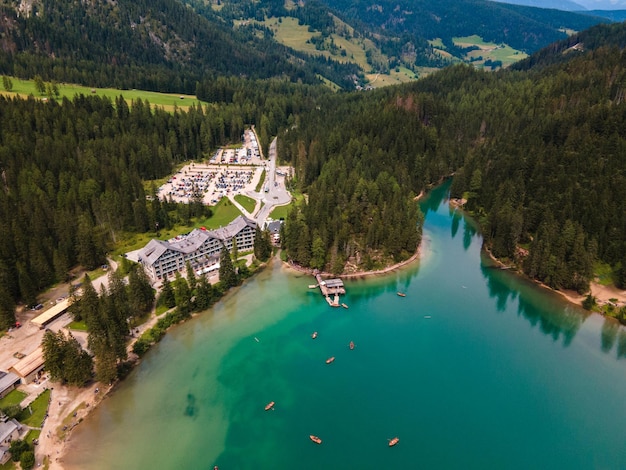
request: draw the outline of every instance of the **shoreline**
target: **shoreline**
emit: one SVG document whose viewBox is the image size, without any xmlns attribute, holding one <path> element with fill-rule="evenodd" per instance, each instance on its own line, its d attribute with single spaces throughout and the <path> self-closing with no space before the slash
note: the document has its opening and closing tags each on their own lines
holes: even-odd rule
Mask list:
<svg viewBox="0 0 626 470">
<path fill-rule="evenodd" d="M 536 285 L 561 296 L 568 302 L 582 308 L 582 303 L 587 296 L 587 293 L 581 294 L 575 291 L 567 289 L 555 289 L 538 280 L 533 279 L 526 275 L 516 266 L 509 266 L 494 256 L 488 248 L 484 247 L 482 249 L 488 256 L 491 261 L 495 263 L 496 267 L 514 272 L 516 276 L 521 276 Z M 595 281 L 590 281 L 590 288 L 589 292 L 595 298 L 598 305 L 604 305 L 611 302 L 611 299 L 617 299 L 616 307 L 626 306 L 626 290 L 622 291 L 613 286 L 605 286 Z M 590 310 L 589 313 L 598 313 L 604 317 L 608 316 L 602 312 Z"/>
<path fill-rule="evenodd" d="M 410 258 L 390 266 L 378 270 L 366 271 L 361 271 L 336 275 L 325 271 L 318 271 L 319 274 L 326 277 L 336 277 L 354 279 L 363 279 L 368 277 L 385 275 L 407 266 L 420 259 L 422 252 L 422 248 L 427 248 L 429 240 L 422 236 L 422 239 L 416 250 Z M 304 267 L 282 260 L 283 266 L 296 272 L 313 276 L 314 269 Z"/>
</svg>

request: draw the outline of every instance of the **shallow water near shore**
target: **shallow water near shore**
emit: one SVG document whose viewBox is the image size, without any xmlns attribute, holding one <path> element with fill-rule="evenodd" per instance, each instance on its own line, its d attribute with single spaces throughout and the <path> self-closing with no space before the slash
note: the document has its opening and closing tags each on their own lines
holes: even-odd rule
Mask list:
<svg viewBox="0 0 626 470">
<path fill-rule="evenodd" d="M 64 466 L 73 469 L 211 469 L 216 464 L 221 469 L 520 468 L 626 468 L 626 448 L 623 444 L 623 427 L 626 420 L 626 331 L 614 323 L 564 303 L 560 297 L 508 273 L 488 266 L 480 254 L 481 239 L 463 217 L 448 209 L 445 186 L 434 191 L 423 203 L 428 247 L 421 262 L 385 276 L 362 280 L 346 280 L 348 309 L 331 309 L 318 292 L 307 289 L 313 278 L 284 270 L 277 262 L 225 298 L 215 308 L 172 330 L 144 359 L 125 381 L 74 431 Z M 311 433 L 324 440 L 320 446 L 308 440 Z M 399 445 L 389 449 L 388 439 L 399 436 Z M 263 410 L 269 401 L 276 401 L 275 410 Z M 324 363 L 331 355 L 337 359 L 331 364 Z"/>
</svg>

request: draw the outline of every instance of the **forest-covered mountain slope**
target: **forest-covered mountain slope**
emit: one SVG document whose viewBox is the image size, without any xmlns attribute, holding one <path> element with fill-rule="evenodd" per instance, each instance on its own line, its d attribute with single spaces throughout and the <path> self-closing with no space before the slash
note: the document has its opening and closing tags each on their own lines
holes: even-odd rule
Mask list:
<svg viewBox="0 0 626 470">
<path fill-rule="evenodd" d="M 329 0 L 325 2 L 345 18 L 353 18 L 368 25 L 401 35 L 415 33 L 426 39 L 441 38 L 445 44 L 450 43 L 453 37 L 477 35 L 488 41 L 498 44 L 505 43 L 520 51 L 531 52 L 566 36 L 565 29 L 578 31 L 607 20 L 576 13 L 544 9 L 479 0 L 442 0 L 435 2 L 424 0 Z"/>
<path fill-rule="evenodd" d="M 14 0 L 0 1 L 0 73 L 29 79 L 39 74 L 45 80 L 63 81 L 101 87 L 133 88 L 194 94 L 197 81 L 209 76 L 230 75 L 254 78 L 284 77 L 292 81 L 317 82 L 316 73 L 328 76 L 340 83 L 355 72 L 356 68 L 313 58 L 307 64 L 302 58 L 269 38 L 243 28 L 234 30 L 216 15 L 200 15 L 177 0 L 119 0 L 115 2 L 84 2 L 68 0 L 21 2 Z"/>
<path fill-rule="evenodd" d="M 414 240 L 395 225 L 411 223 L 413 195 L 446 175 L 454 174 L 453 195 L 468 198 L 467 207 L 478 216 L 488 244 L 497 256 L 517 261 L 528 275 L 557 288 L 571 288 L 584 292 L 592 275 L 594 262 L 599 260 L 614 267 L 618 284 L 626 286 L 626 145 L 626 52 L 612 44 L 620 44 L 626 25 L 600 27 L 594 47 L 567 56 L 564 63 L 538 69 L 489 73 L 458 65 L 414 83 L 361 96 L 329 97 L 282 138 L 281 156 L 295 164 L 298 182 L 309 195 L 309 202 L 287 220 L 284 243 L 290 255 L 299 263 L 342 271 L 337 253 L 352 264 L 363 259 L 365 265 L 373 263 L 361 254 L 380 251 L 399 259 L 405 258 Z M 398 201 L 393 216 L 384 210 L 393 201 Z"/>
</svg>

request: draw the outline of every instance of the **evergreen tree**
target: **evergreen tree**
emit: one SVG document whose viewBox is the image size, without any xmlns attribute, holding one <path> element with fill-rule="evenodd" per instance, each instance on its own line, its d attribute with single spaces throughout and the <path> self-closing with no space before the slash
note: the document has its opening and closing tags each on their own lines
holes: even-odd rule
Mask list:
<svg viewBox="0 0 626 470">
<path fill-rule="evenodd" d="M 234 286 L 238 283 L 237 275 L 234 268 L 229 251 L 224 245 L 221 250 L 220 259 L 219 275 L 220 281 L 223 286 L 227 289 Z"/>
<path fill-rule="evenodd" d="M 11 92 L 13 89 L 13 83 L 9 76 L 3 76 L 2 79 L 4 88 L 7 92 Z"/>
<path fill-rule="evenodd" d="M 137 316 L 149 312 L 153 307 L 155 296 L 154 290 L 151 285 L 150 281 L 143 268 L 139 265 L 134 265 L 129 269 L 128 282 L 128 293 L 132 316 Z"/>
<path fill-rule="evenodd" d="M 204 274 L 199 277 L 197 286 L 196 291 L 196 296 L 195 305 L 196 309 L 201 311 L 207 309 L 211 306 L 213 299 L 213 290 L 212 286 L 208 281 Z"/>
<path fill-rule="evenodd" d="M 191 300 L 192 294 L 188 283 L 186 279 L 181 276 L 179 272 L 176 272 L 175 279 L 173 283 L 174 295 L 177 309 L 184 315 L 190 314 L 191 309 Z"/>
<path fill-rule="evenodd" d="M 161 292 L 158 300 L 159 304 L 164 305 L 169 309 L 176 306 L 176 300 L 174 295 L 174 291 L 171 284 L 166 277 L 163 281 Z"/>
</svg>

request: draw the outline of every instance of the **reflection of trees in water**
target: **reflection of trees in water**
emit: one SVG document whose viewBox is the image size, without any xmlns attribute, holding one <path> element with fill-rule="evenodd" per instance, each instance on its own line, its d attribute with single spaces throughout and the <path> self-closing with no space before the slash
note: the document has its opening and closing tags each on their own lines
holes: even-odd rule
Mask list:
<svg viewBox="0 0 626 470">
<path fill-rule="evenodd" d="M 466 251 L 470 247 L 472 239 L 477 232 L 476 228 L 466 221 L 464 225 L 463 242 L 463 246 Z"/>
<path fill-rule="evenodd" d="M 601 347 L 602 351 L 606 353 L 610 352 L 614 345 L 617 339 L 618 334 L 620 329 L 617 321 L 611 318 L 606 317 L 602 326 L 601 333 Z"/>
<path fill-rule="evenodd" d="M 589 315 L 580 310 L 567 306 L 560 309 L 548 309 L 535 305 L 531 296 L 519 296 L 518 309 L 518 314 L 525 318 L 533 326 L 538 326 L 541 331 L 556 341 L 562 338 L 564 347 L 569 345 L 585 320 Z M 482 265 L 481 272 L 486 279 L 490 297 L 495 298 L 497 310 L 501 312 L 505 310 L 509 298 L 513 300 L 519 295 L 514 283 L 519 283 L 522 279 L 516 279 L 511 273 L 507 273 L 493 267 Z"/>
<path fill-rule="evenodd" d="M 617 348 L 617 358 L 626 357 L 626 331 L 624 328 L 620 328 L 619 335 L 618 333 Z"/>
<path fill-rule="evenodd" d="M 462 216 L 457 212 L 459 211 L 453 211 L 451 225 L 451 234 L 452 238 L 455 238 L 456 234 L 457 234 Z"/>
</svg>

